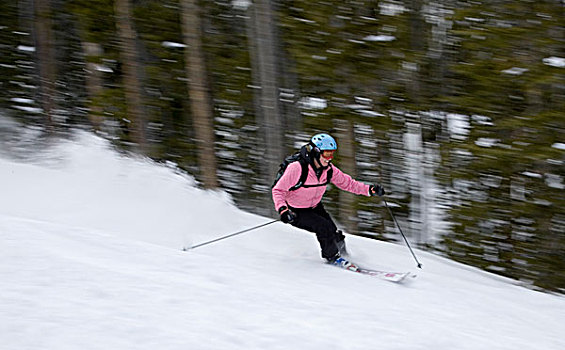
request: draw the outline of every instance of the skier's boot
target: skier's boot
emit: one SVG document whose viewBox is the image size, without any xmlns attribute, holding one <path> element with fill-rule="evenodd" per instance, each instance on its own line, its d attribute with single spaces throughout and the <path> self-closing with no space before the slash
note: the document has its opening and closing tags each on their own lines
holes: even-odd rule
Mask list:
<svg viewBox="0 0 565 350">
<path fill-rule="evenodd" d="M 357 270 L 357 266 L 356 266 L 344 258 L 343 257 L 342 258 L 338 252 L 334 257 L 326 259 L 330 264 L 335 265 L 344 269 L 347 269 L 355 271 Z"/>
</svg>

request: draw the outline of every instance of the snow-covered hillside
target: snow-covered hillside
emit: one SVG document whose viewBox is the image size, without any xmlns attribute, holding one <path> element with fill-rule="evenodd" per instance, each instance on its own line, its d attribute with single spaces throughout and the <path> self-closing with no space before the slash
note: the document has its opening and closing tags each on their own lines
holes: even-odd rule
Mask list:
<svg viewBox="0 0 565 350">
<path fill-rule="evenodd" d="M 271 220 L 239 211 L 225 194 L 205 192 L 195 188 L 193 180 L 169 167 L 145 160 L 128 158 L 111 150 L 106 141 L 82 132 L 74 142 L 62 142 L 24 162 L 0 157 L 0 349 L 152 349 L 337 349 L 427 349 L 442 350 L 465 349 L 506 349 L 565 350 L 565 298 L 528 290 L 499 277 L 419 251 L 416 252 L 425 269 L 417 271 L 406 247 L 352 236 L 347 238 L 354 261 L 369 267 L 417 272 L 419 277 L 404 284 L 396 284 L 344 271 L 322 263 L 314 236 L 279 222 L 223 241 L 184 252 L 183 248 Z"/>
</svg>

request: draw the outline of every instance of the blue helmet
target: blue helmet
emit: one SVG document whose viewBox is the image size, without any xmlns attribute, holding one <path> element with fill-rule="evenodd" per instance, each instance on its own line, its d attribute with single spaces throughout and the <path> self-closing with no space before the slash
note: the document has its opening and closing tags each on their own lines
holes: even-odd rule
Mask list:
<svg viewBox="0 0 565 350">
<path fill-rule="evenodd" d="M 333 137 L 328 134 L 324 133 L 314 135 L 311 139 L 311 143 L 318 148 L 319 151 L 333 150 L 337 150 L 337 143 Z"/>
</svg>

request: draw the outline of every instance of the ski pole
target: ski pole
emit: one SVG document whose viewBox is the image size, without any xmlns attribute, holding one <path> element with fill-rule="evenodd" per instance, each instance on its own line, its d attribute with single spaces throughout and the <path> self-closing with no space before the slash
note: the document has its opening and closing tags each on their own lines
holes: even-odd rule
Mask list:
<svg viewBox="0 0 565 350">
<path fill-rule="evenodd" d="M 394 221 L 402 236 L 403 237 L 406 244 L 415 260 L 417 264 L 417 267 L 421 269 L 423 265 L 419 262 L 410 245 L 400 226 L 397 221 L 392 211 L 388 205 L 385 199 L 383 198 L 385 205 Z"/>
<path fill-rule="evenodd" d="M 183 248 L 183 251 L 186 251 L 190 249 L 194 249 L 203 246 L 222 240 L 231 237 L 247 232 L 266 226 L 274 223 L 280 220 L 278 220 L 277 218 L 277 220 L 273 220 L 263 224 L 259 225 L 240 231 L 233 233 L 205 242 L 198 244 L 188 248 Z"/>
</svg>

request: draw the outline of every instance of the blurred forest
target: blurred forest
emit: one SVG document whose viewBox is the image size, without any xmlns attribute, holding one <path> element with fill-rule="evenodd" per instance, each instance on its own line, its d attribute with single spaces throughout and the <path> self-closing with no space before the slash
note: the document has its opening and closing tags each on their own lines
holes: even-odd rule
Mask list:
<svg viewBox="0 0 565 350">
<path fill-rule="evenodd" d="M 387 201 L 413 245 L 461 262 L 516 279 L 531 287 L 565 294 L 565 0 L 443 0 L 382 0 L 378 1 L 292 0 L 8 0 L 0 2 L 0 115 L 39 131 L 42 139 L 71 134 L 76 128 L 93 130 L 123 150 L 173 164 L 195 176 L 203 188 L 227 190 L 241 209 L 275 217 L 269 189 L 281 160 L 301 146 L 316 132 L 331 132 L 340 144 L 334 164 L 365 183 L 381 183 L 387 191 Z M 347 232 L 389 241 L 402 241 L 391 217 L 378 199 L 349 195 L 330 186 L 325 200 L 331 213 Z"/>
</svg>

